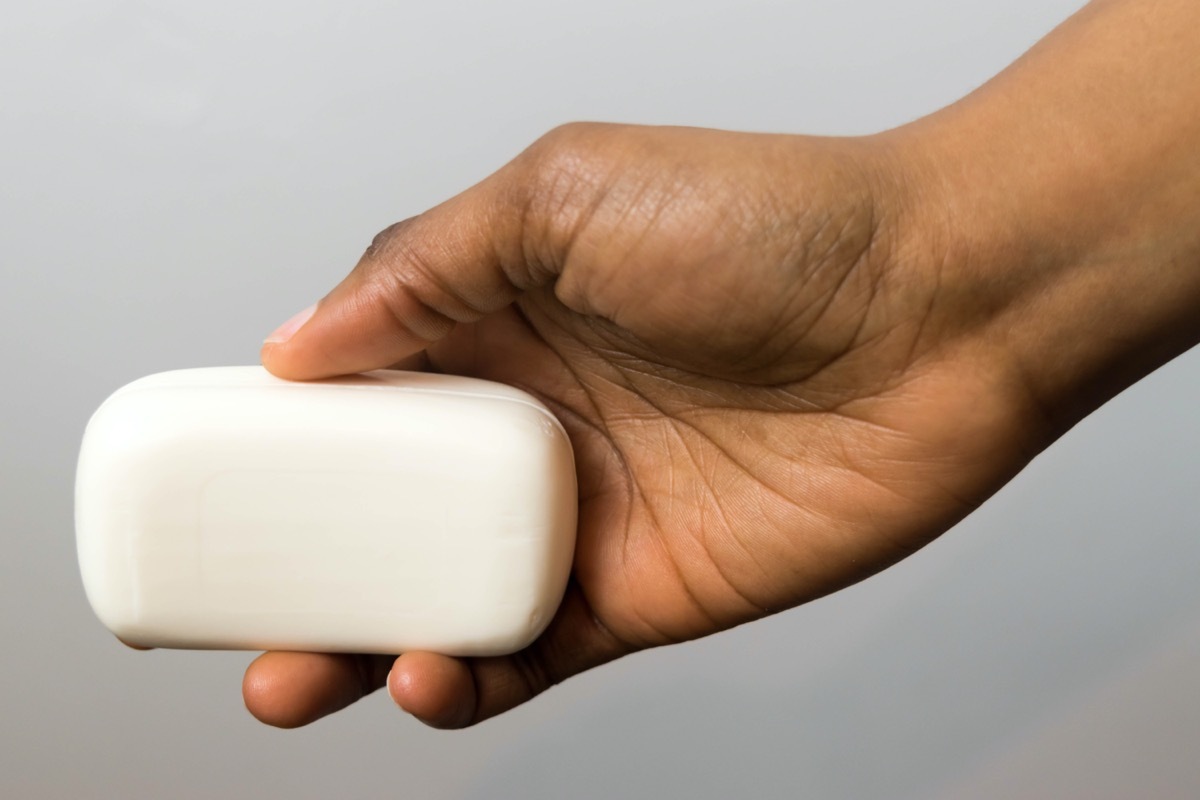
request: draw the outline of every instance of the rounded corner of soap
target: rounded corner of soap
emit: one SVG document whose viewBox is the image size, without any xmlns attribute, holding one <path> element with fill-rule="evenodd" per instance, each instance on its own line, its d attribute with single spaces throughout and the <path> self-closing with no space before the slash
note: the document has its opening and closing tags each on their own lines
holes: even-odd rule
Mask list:
<svg viewBox="0 0 1200 800">
<path fill-rule="evenodd" d="M 123 641 L 139 644 L 142 633 L 131 613 L 127 603 L 121 602 L 119 598 L 109 592 L 99 591 L 85 578 L 85 593 L 91 610 L 100 623 L 113 635 Z"/>
</svg>

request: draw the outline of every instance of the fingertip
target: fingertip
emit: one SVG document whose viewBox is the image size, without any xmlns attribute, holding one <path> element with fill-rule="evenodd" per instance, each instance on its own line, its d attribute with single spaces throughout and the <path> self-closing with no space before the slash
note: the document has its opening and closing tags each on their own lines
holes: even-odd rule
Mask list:
<svg viewBox="0 0 1200 800">
<path fill-rule="evenodd" d="M 355 371 L 350 369 L 341 369 L 337 359 L 331 359 L 329 353 L 320 343 L 324 337 L 321 330 L 329 326 L 329 303 L 321 302 L 312 305 L 288 319 L 265 338 L 260 348 L 260 360 L 264 367 L 275 376 L 288 380 L 310 380 Z"/>
<path fill-rule="evenodd" d="M 317 309 L 318 304 L 314 303 L 291 317 L 265 338 L 264 344 L 274 345 L 287 343 L 309 320 Z"/>
<path fill-rule="evenodd" d="M 286 341 L 264 341 L 260 349 L 260 361 L 266 370 L 279 378 L 287 380 L 308 380 L 327 376 L 334 373 L 323 373 L 319 370 L 314 370 L 308 362 L 312 360 L 305 356 L 305 347 L 296 345 L 292 339 Z"/>
<path fill-rule="evenodd" d="M 281 673 L 272 664 L 274 653 L 265 653 L 253 661 L 248 667 L 243 677 L 242 688 L 243 701 L 248 712 L 262 723 L 279 728 L 293 728 L 303 724 L 279 688 Z"/>
<path fill-rule="evenodd" d="M 277 377 L 289 380 L 297 379 L 292 376 L 287 367 L 287 361 L 281 355 L 285 348 L 282 344 L 264 342 L 260 349 L 260 362 L 266 370 Z"/>
<path fill-rule="evenodd" d="M 461 659 L 424 652 L 411 652 L 397 658 L 388 676 L 387 685 L 391 698 L 400 708 L 433 728 L 450 729 L 466 727 L 472 723 L 476 706 L 476 689 L 473 676 L 467 664 Z"/>
<path fill-rule="evenodd" d="M 319 303 L 292 317 L 264 340 L 260 349 L 260 359 L 264 367 L 275 376 L 286 380 L 305 381 L 364 372 L 411 361 L 419 364 L 424 357 L 421 352 L 428 343 L 402 327 L 380 299 L 357 287 L 354 279 L 348 279 Z"/>
<path fill-rule="evenodd" d="M 249 713 L 262 723 L 276 727 L 290 727 L 286 724 L 289 720 L 278 702 L 274 689 L 275 678 L 270 671 L 259 668 L 261 657 L 250 664 L 243 677 L 242 686 L 243 702 Z"/>
<path fill-rule="evenodd" d="M 267 652 L 255 659 L 248 667 L 243 677 L 242 690 L 244 703 L 249 713 L 262 723 L 278 728 L 289 729 L 300 727 L 320 717 L 309 698 L 297 698 L 297 692 L 289 684 L 294 684 L 295 666 L 290 658 L 293 654 Z"/>
<path fill-rule="evenodd" d="M 377 668 L 378 657 L 310 653 L 268 652 L 255 659 L 247 668 L 242 685 L 243 700 L 248 711 L 261 722 L 279 728 L 301 727 L 342 709 L 380 686 L 384 681 L 382 670 Z"/>
</svg>

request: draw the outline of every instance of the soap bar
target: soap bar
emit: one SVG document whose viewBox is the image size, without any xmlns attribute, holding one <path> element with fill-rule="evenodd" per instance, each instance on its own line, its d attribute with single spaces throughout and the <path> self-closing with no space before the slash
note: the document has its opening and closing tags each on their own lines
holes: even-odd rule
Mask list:
<svg viewBox="0 0 1200 800">
<path fill-rule="evenodd" d="M 563 428 L 549 410 L 529 394 L 505 385 L 455 376 L 389 371 L 304 383 L 279 380 L 259 367 L 226 367 L 164 372 L 132 382 L 111 395 L 92 416 L 84 434 L 76 479 L 76 529 L 79 562 L 87 597 L 98 618 L 119 638 L 141 646 L 210 649 L 273 649 L 394 654 L 419 649 L 454 655 L 494 655 L 518 651 L 542 632 L 561 600 L 572 561 L 578 500 L 572 450 Z"/>
</svg>

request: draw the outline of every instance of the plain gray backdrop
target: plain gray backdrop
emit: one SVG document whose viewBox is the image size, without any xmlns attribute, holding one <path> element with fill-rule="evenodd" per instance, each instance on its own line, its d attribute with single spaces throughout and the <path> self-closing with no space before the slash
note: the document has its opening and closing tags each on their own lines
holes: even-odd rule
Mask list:
<svg viewBox="0 0 1200 800">
<path fill-rule="evenodd" d="M 0 797 L 382 797 L 1179 798 L 1200 796 L 1200 537 L 1199 354 L 1181 357 L 1091 416 L 973 516 L 917 556 L 859 586 L 797 610 L 688 645 L 640 654 L 571 680 L 523 708 L 467 732 L 432 732 L 404 716 L 381 694 L 300 732 L 268 730 L 244 713 L 238 688 L 248 653 L 128 652 L 107 635 L 86 606 L 76 567 L 72 523 L 73 464 L 86 417 L 117 386 L 148 373 L 179 367 L 254 363 L 264 334 L 338 281 L 379 228 L 420 211 L 483 177 L 553 125 L 578 118 L 831 134 L 876 132 L 934 111 L 981 84 L 1080 6 L 1079 0 L 670 0 L 458 2 L 8 2 L 0 16 L 0 322 L 5 347 L 0 426 L 0 532 L 8 548 L 0 563 L 0 633 L 4 642 L 0 710 Z"/>
</svg>

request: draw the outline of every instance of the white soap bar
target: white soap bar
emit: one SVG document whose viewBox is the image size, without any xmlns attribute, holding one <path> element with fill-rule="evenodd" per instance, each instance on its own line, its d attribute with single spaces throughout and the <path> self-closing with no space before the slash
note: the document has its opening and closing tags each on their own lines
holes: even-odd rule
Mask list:
<svg viewBox="0 0 1200 800">
<path fill-rule="evenodd" d="M 86 428 L 77 472 L 76 515 L 78 555 L 87 597 L 102 623 L 126 642 L 157 647 L 396 653 L 419 649 L 454 655 L 491 655 L 516 651 L 537 638 L 560 603 L 570 570 L 575 536 L 577 493 L 572 451 L 563 427 L 538 400 L 510 386 L 454 376 L 387 371 L 309 383 L 284 382 L 255 366 L 161 372 L 122 387 L 103 403 Z"/>
</svg>

